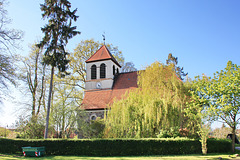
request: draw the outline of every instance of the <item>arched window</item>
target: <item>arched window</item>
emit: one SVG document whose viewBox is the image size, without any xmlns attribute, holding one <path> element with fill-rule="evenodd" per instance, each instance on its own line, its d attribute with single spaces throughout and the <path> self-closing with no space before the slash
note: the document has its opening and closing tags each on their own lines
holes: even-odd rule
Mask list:
<svg viewBox="0 0 240 160">
<path fill-rule="evenodd" d="M 106 78 L 106 66 L 103 62 L 100 66 L 100 78 Z"/>
<path fill-rule="evenodd" d="M 113 75 L 115 75 L 115 65 L 113 65 Z"/>
<path fill-rule="evenodd" d="M 92 65 L 91 68 L 91 79 L 96 79 L 97 75 L 96 69 L 96 65 Z"/>
</svg>

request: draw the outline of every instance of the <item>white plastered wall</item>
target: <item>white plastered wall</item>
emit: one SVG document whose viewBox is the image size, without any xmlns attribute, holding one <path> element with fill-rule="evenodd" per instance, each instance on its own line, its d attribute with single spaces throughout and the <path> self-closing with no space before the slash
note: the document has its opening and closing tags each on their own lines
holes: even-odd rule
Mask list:
<svg viewBox="0 0 240 160">
<path fill-rule="evenodd" d="M 115 73 L 117 73 L 117 67 L 120 72 L 120 67 L 117 65 L 111 60 L 102 60 L 104 61 L 100 61 L 94 62 L 86 63 L 86 71 L 87 75 L 86 80 L 87 80 L 85 84 L 85 89 L 87 90 L 98 89 L 100 89 L 96 87 L 96 85 L 99 81 L 101 84 L 101 89 L 105 89 L 112 88 L 113 80 L 114 77 L 113 72 L 113 64 L 115 67 Z M 106 66 L 106 78 L 102 79 L 100 79 L 100 66 L 103 62 Z M 95 80 L 91 80 L 91 67 L 92 65 L 96 65 L 97 69 L 97 78 Z"/>
</svg>

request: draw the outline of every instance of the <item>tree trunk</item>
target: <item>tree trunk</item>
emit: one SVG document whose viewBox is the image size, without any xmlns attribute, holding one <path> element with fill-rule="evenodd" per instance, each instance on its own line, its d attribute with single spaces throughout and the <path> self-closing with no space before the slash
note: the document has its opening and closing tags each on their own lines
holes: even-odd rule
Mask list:
<svg viewBox="0 0 240 160">
<path fill-rule="evenodd" d="M 232 129 L 232 153 L 235 153 L 235 140 L 236 132 L 235 134 L 236 130 L 236 126 L 235 125 Z"/>
<path fill-rule="evenodd" d="M 32 106 L 32 117 L 35 117 L 35 112 L 36 108 L 35 110 L 36 106 L 36 89 L 32 94 L 33 103 Z"/>
<path fill-rule="evenodd" d="M 203 136 L 201 141 L 202 147 L 202 154 L 205 155 L 207 154 L 207 136 Z"/>
<path fill-rule="evenodd" d="M 47 111 L 46 121 L 45 132 L 44 137 L 46 140 L 48 136 L 48 132 L 49 120 L 50 111 L 51 99 L 52 94 L 53 82 L 54 68 L 54 67 L 55 66 L 52 66 L 51 73 L 50 85 L 49 92 L 48 100 Z"/>
<path fill-rule="evenodd" d="M 65 129 L 65 116 L 63 114 L 62 127 L 62 138 L 66 138 Z"/>
<path fill-rule="evenodd" d="M 45 96 L 44 98 L 45 93 L 44 95 L 45 90 L 44 92 L 45 88 L 45 69 L 46 65 L 44 65 L 43 68 L 42 78 L 41 83 L 42 81 L 41 86 L 42 84 L 41 88 L 40 92 L 41 92 L 40 96 L 38 100 L 38 109 L 36 115 L 38 115 L 40 111 L 41 105 L 42 102 L 44 107 L 44 102 Z"/>
</svg>

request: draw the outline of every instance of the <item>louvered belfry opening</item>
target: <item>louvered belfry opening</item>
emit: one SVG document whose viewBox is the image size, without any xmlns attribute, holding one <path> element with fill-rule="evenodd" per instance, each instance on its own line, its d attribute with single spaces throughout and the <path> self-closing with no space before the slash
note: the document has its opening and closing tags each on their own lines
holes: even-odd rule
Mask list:
<svg viewBox="0 0 240 160">
<path fill-rule="evenodd" d="M 106 66 L 103 62 L 100 66 L 100 78 L 106 78 Z"/>
<path fill-rule="evenodd" d="M 113 65 L 113 75 L 115 75 L 115 65 Z"/>
<path fill-rule="evenodd" d="M 91 68 L 91 79 L 96 79 L 97 75 L 96 69 L 97 69 L 96 65 L 92 65 Z"/>
</svg>

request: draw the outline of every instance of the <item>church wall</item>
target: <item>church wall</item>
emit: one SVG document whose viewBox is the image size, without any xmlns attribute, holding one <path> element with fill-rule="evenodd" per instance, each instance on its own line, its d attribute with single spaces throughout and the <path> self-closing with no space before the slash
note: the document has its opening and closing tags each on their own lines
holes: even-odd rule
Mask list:
<svg viewBox="0 0 240 160">
<path fill-rule="evenodd" d="M 97 79 L 99 80 L 90 81 L 86 82 L 85 85 L 86 90 L 103 89 L 108 89 L 112 88 L 113 80 L 114 79 L 107 79 L 101 80 Z M 97 83 L 101 83 L 101 87 L 99 88 L 97 88 Z"/>
<path fill-rule="evenodd" d="M 87 109 L 86 114 L 81 115 L 81 113 L 78 114 L 78 119 L 79 117 L 78 123 L 78 127 L 80 130 L 80 132 L 78 134 L 78 138 L 82 139 L 87 137 L 84 136 L 84 132 L 86 131 L 80 129 L 83 122 L 88 124 L 86 125 L 89 125 L 91 122 L 92 119 L 93 121 L 97 119 L 98 117 L 102 119 L 103 119 L 106 111 L 104 110 L 88 110 Z"/>
<path fill-rule="evenodd" d="M 85 86 L 86 90 L 101 89 L 107 89 L 112 88 L 113 80 L 114 77 L 113 72 L 113 65 L 115 66 L 115 70 L 117 70 L 117 67 L 120 72 L 120 67 L 119 67 L 111 60 L 102 60 L 104 61 L 91 62 L 86 64 L 87 74 L 87 76 Z M 100 66 L 103 62 L 106 66 L 106 78 L 102 79 L 100 79 Z M 91 80 L 91 67 L 92 65 L 96 65 L 97 67 L 97 78 L 93 80 Z M 96 87 L 96 86 L 99 81 L 101 83 L 101 87 L 99 88 Z M 117 71 L 114 72 L 117 73 Z"/>
<path fill-rule="evenodd" d="M 86 80 L 88 80 L 86 81 L 91 80 L 91 66 L 95 64 L 97 67 L 97 79 L 100 79 L 100 65 L 103 63 L 105 63 L 106 67 L 106 78 L 112 78 L 114 77 L 113 72 L 113 65 L 115 65 L 115 69 L 117 69 L 118 68 L 120 72 L 120 67 L 115 64 L 112 60 L 105 60 L 103 61 L 91 62 L 86 64 L 87 73 L 87 77 Z"/>
<path fill-rule="evenodd" d="M 89 122 L 92 120 L 96 120 L 97 116 L 98 117 L 102 119 L 104 118 L 105 110 L 94 110 L 90 111 L 87 111 L 89 119 L 88 118 Z"/>
</svg>

